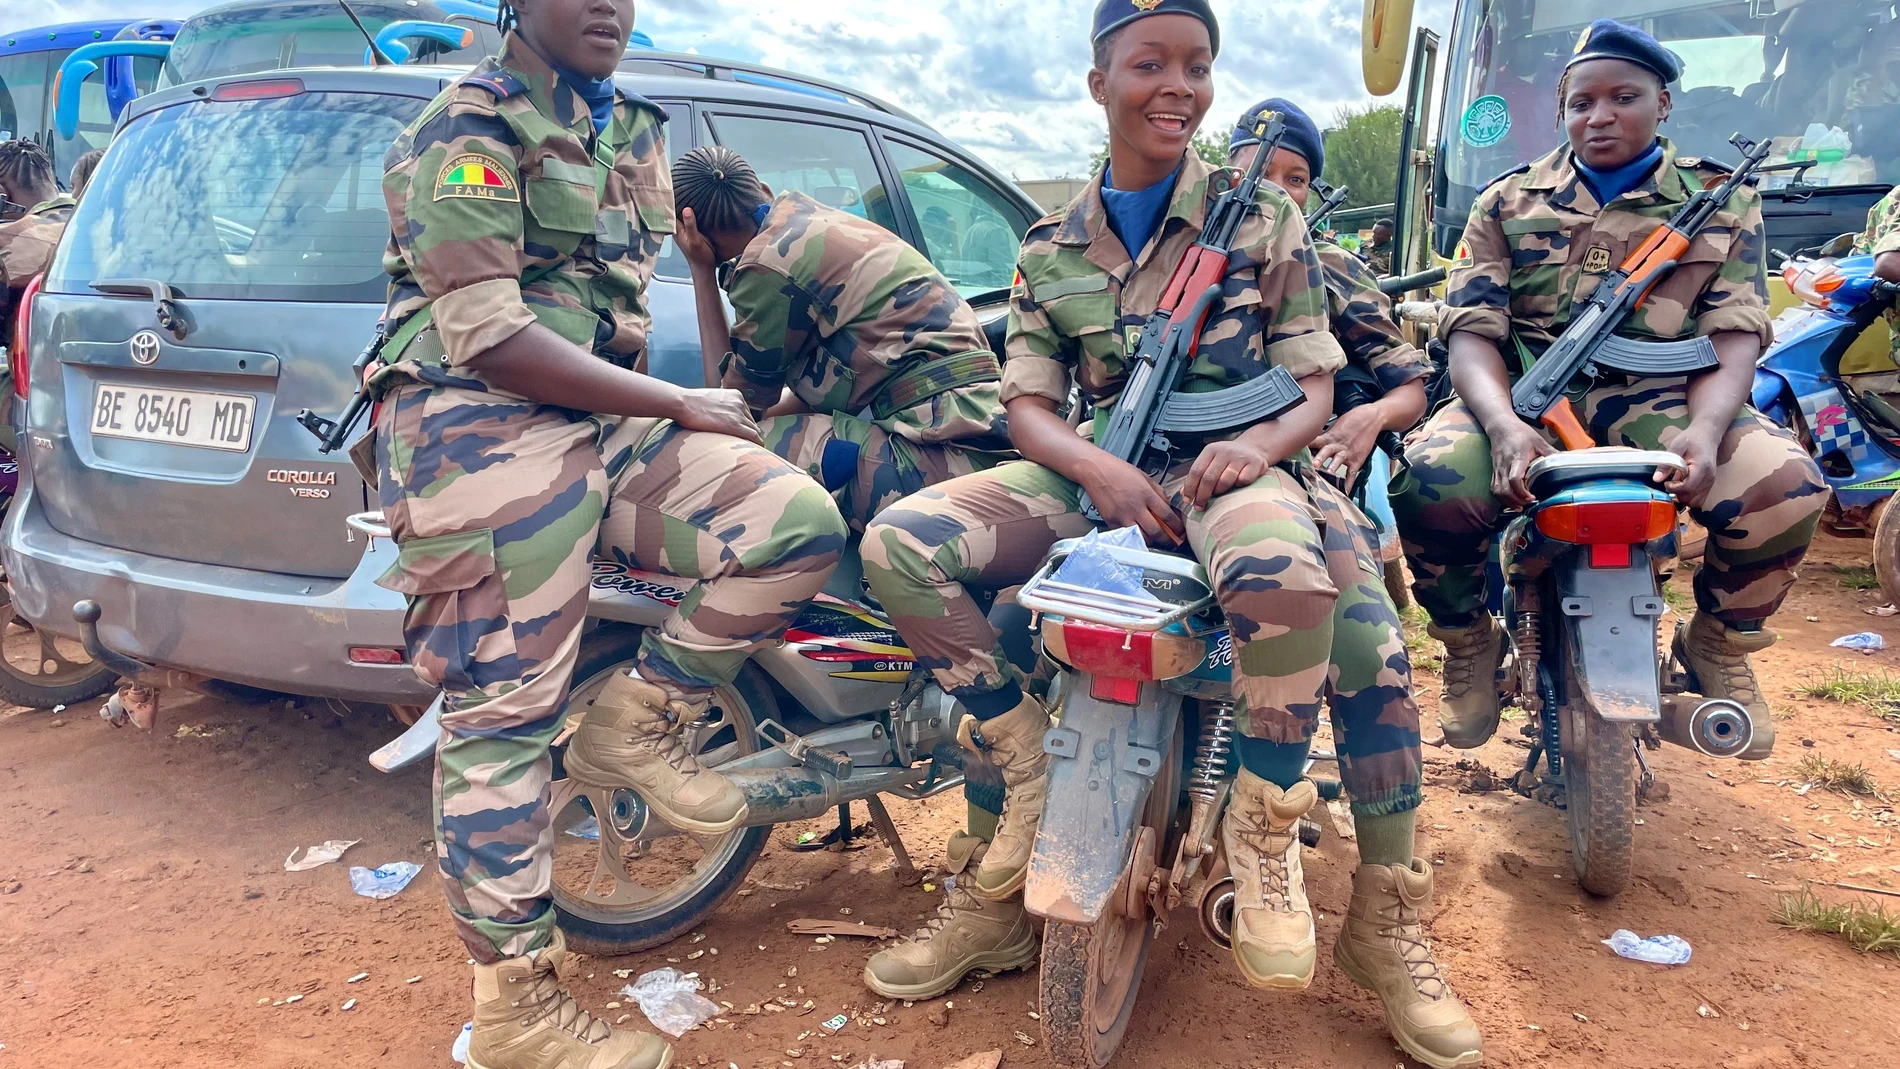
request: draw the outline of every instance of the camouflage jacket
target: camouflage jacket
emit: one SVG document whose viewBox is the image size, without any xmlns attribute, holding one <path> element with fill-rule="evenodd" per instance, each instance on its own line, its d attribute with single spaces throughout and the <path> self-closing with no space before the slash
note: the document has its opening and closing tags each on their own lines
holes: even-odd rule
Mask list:
<svg viewBox="0 0 1900 1069">
<path fill-rule="evenodd" d="M 1363 369 L 1377 381 L 1381 393 L 1428 376 L 1432 368 L 1425 354 L 1404 339 L 1395 320 L 1390 299 L 1378 289 L 1377 281 L 1365 263 L 1350 251 L 1330 242 L 1316 242 L 1315 251 L 1323 270 L 1332 332 L 1344 349 L 1348 362 Z"/>
<path fill-rule="evenodd" d="M 1900 187 L 1896 187 L 1870 209 L 1866 228 L 1855 242 L 1853 253 L 1878 255 L 1888 252 L 1900 251 Z M 1900 309 L 1889 308 L 1886 315 L 1891 337 L 1891 358 L 1900 366 Z"/>
<path fill-rule="evenodd" d="M 1389 241 L 1382 245 L 1367 244 L 1363 248 L 1364 256 L 1362 261 L 1376 277 L 1383 277 L 1391 274 L 1393 269 L 1392 260 L 1394 244 Z"/>
<path fill-rule="evenodd" d="M 1692 195 L 1692 187 L 1709 188 L 1726 178 L 1728 171 L 1712 161 L 1678 156 L 1665 138 L 1663 160 L 1645 183 L 1602 208 L 1563 147 L 1494 181 L 1474 202 L 1459 256 L 1451 271 L 1440 334 L 1467 331 L 1500 343 L 1508 368 L 1519 363 L 1508 339 L 1514 332 L 1533 356 L 1541 354 L 1569 322 L 1573 303 L 1586 301 L 1607 273 L 1619 265 Z M 1626 321 L 1618 333 L 1637 338 L 1671 340 L 1734 330 L 1759 335 L 1764 346 L 1772 342 L 1762 258 L 1765 247 L 1760 196 L 1752 187 L 1739 189 L 1696 237 L 1677 268 Z"/>
<path fill-rule="evenodd" d="M 531 48 L 510 32 L 501 51 L 449 85 L 393 143 L 385 158 L 384 192 L 393 231 L 383 262 L 391 280 L 386 319 L 393 333 L 407 317 L 429 306 L 434 323 L 401 352 L 385 351 L 388 363 L 460 365 L 536 321 L 582 347 L 627 365 L 644 349 L 650 319 L 645 296 L 663 240 L 674 230 L 671 180 L 663 136 L 664 112 L 646 100 L 621 94 L 606 130 L 596 136 L 588 107 Z"/>
<path fill-rule="evenodd" d="M 1004 401 L 1033 394 L 1062 404 L 1074 380 L 1097 410 L 1108 408 L 1119 395 L 1143 325 L 1158 308 L 1167 280 L 1201 232 L 1209 204 L 1208 177 L 1216 168 L 1189 153 L 1158 233 L 1135 262 L 1109 227 L 1100 192 L 1101 172 L 1066 208 L 1039 221 L 1028 231 L 1018 260 L 1018 282 L 1013 286 L 1002 394 Z M 1202 331 L 1197 354 L 1180 388 L 1187 392 L 1206 392 L 1236 386 L 1279 364 L 1298 378 L 1337 370 L 1346 362 L 1338 341 L 1329 333 L 1322 272 L 1301 213 L 1278 187 L 1262 182 L 1257 198 L 1258 209 L 1241 224 L 1224 284 L 1224 297 Z"/>
<path fill-rule="evenodd" d="M 69 195 L 62 195 L 35 205 L 19 218 L 0 226 L 0 289 L 23 289 L 30 279 L 48 268 L 55 248 L 76 207 L 76 201 Z"/>
<path fill-rule="evenodd" d="M 733 309 L 732 354 L 724 385 L 743 391 L 756 412 L 777 403 L 786 385 L 814 412 L 855 414 L 868 408 L 879 427 L 915 442 L 935 442 L 1006 437 L 997 360 L 989 348 L 974 310 L 925 256 L 886 228 L 793 191 L 778 196 L 758 235 L 737 260 L 727 287 Z M 932 378 L 955 367 L 965 372 L 957 377 Z"/>
</svg>

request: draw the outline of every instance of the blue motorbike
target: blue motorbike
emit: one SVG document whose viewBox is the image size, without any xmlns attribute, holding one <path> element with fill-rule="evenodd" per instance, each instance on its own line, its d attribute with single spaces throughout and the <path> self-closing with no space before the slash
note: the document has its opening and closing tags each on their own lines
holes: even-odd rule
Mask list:
<svg viewBox="0 0 1900 1069">
<path fill-rule="evenodd" d="M 1835 497 L 1837 528 L 1874 532 L 1876 574 L 1888 601 L 1900 601 L 1900 510 L 1881 507 L 1900 486 L 1900 410 L 1874 392 L 1857 389 L 1839 373 L 1843 353 L 1893 305 L 1900 286 L 1874 277 L 1874 256 L 1795 258 L 1784 267 L 1783 277 L 1802 303 L 1785 311 L 1774 323 L 1775 342 L 1759 360 L 1752 396 L 1754 406 L 1771 419 L 1794 430 L 1816 459 Z"/>
</svg>

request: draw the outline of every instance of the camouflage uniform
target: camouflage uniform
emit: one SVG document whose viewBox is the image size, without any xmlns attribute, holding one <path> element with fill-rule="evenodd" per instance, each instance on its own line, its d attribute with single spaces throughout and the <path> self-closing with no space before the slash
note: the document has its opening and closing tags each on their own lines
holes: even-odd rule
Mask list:
<svg viewBox="0 0 1900 1069">
<path fill-rule="evenodd" d="M 1315 252 L 1323 270 L 1330 328 L 1345 350 L 1348 362 L 1374 377 L 1382 394 L 1429 375 L 1432 369 L 1428 358 L 1400 334 L 1389 298 L 1378 288 L 1377 279 L 1364 261 L 1346 249 L 1329 241 L 1315 242 Z"/>
<path fill-rule="evenodd" d="M 385 161 L 385 193 L 394 232 L 385 262 L 392 279 L 387 317 L 396 332 L 384 355 L 396 385 L 381 407 L 374 435 L 380 496 L 401 556 L 380 584 L 410 596 L 405 633 L 415 671 L 445 692 L 435 786 L 438 859 L 459 932 L 478 961 L 495 962 L 546 945 L 552 932 L 549 744 L 563 725 L 596 546 L 652 569 L 702 581 L 663 626 L 644 636 L 637 671 L 675 696 L 696 695 L 731 679 L 756 644 L 775 638 L 824 583 L 843 545 L 844 527 L 829 499 L 802 472 L 753 444 L 656 420 L 593 416 L 509 394 L 467 363 L 533 322 L 627 367 L 644 347 L 648 324 L 644 293 L 674 215 L 660 111 L 639 98 L 617 100 L 610 125 L 596 136 L 587 107 L 512 33 L 501 52 L 452 84 L 394 143 Z"/>
<path fill-rule="evenodd" d="M 1288 743 L 1308 738 L 1316 727 L 1321 694 L 1335 684 L 1353 709 L 1383 708 L 1392 690 L 1408 691 L 1404 645 L 1329 671 L 1338 612 L 1373 602 L 1393 617 L 1371 546 L 1364 541 L 1355 508 L 1322 480 L 1278 468 L 1190 513 L 1179 493 L 1196 452 L 1190 448 L 1161 477 L 1187 521 L 1189 543 L 1210 572 L 1233 633 L 1241 724 L 1250 735 Z M 962 584 L 998 588 L 1026 579 L 1055 541 L 1088 532 L 1076 485 L 1036 463 L 1014 462 L 926 489 L 885 510 L 869 527 L 863 545 L 867 579 L 918 658 L 953 696 L 980 694 L 1003 687 L 1013 673 L 990 625 Z M 1041 396 L 1061 404 L 1075 381 L 1101 413 L 1111 407 L 1125 380 L 1125 361 L 1175 265 L 1198 236 L 1205 217 L 1211 167 L 1189 154 L 1158 234 L 1135 263 L 1108 228 L 1098 179 L 1063 211 L 1040 220 L 1026 237 L 1014 291 L 1002 397 Z M 1219 312 L 1210 317 L 1183 388 L 1194 392 L 1230 387 L 1280 364 L 1297 378 L 1338 369 L 1345 359 L 1326 327 L 1321 272 L 1299 213 L 1276 187 L 1262 186 L 1258 211 L 1242 224 Z M 1403 808 L 1417 799 L 1417 713 L 1408 696 L 1392 704 L 1410 711 L 1410 725 L 1363 725 L 1389 739 L 1384 756 L 1371 744 L 1353 765 L 1355 799 L 1373 813 Z"/>
<path fill-rule="evenodd" d="M 1900 251 L 1900 188 L 1895 188 L 1869 211 L 1867 226 L 1854 244 L 1853 253 L 1878 255 L 1888 252 Z M 1900 309 L 1890 308 L 1885 313 L 1891 336 L 1891 354 L 1895 364 L 1900 366 Z"/>
<path fill-rule="evenodd" d="M 764 424 L 767 447 L 801 467 L 837 495 L 845 515 L 859 531 L 882 507 L 925 486 L 992 466 L 1010 455 L 1000 392 L 1000 368 L 972 308 L 922 254 L 882 226 L 792 191 L 778 197 L 754 239 L 737 261 L 726 288 L 736 316 L 724 386 L 742 391 L 759 414 L 778 402 L 787 385 L 810 412 L 773 418 Z"/>
<path fill-rule="evenodd" d="M 1364 260 L 1370 270 L 1380 277 L 1391 275 L 1393 270 L 1392 259 L 1394 245 L 1393 241 L 1389 240 L 1383 244 L 1374 245 L 1368 244 L 1364 249 Z"/>
<path fill-rule="evenodd" d="M 23 289 L 33 277 L 48 269 L 55 248 L 76 207 L 76 201 L 67 194 L 35 205 L 19 218 L 0 226 L 0 310 L 6 314 L 0 324 L 0 342 L 9 341 L 12 332 L 14 304 L 18 291 Z"/>
<path fill-rule="evenodd" d="M 1494 182 L 1475 202 L 1464 238 L 1470 252 L 1453 267 L 1442 332 L 1468 331 L 1499 343 L 1508 368 L 1541 353 L 1567 325 L 1573 302 L 1587 299 L 1601 280 L 1700 187 L 1720 182 L 1727 173 L 1715 163 L 1683 157 L 1664 139 L 1664 158 L 1653 176 L 1604 210 L 1579 176 L 1566 146 Z M 1698 608 L 1729 627 L 1748 629 L 1772 615 L 1791 586 L 1824 504 L 1824 487 L 1816 464 L 1789 434 L 1744 405 L 1720 441 L 1715 481 L 1705 505 L 1691 514 L 1710 531 L 1709 549 L 1694 582 Z M 1485 565 L 1490 539 L 1501 523 L 1501 504 L 1491 491 L 1492 463 L 1488 437 L 1461 400 L 1442 407 L 1408 442 L 1409 471 L 1394 481 L 1392 499 L 1420 602 L 1442 628 L 1470 626 L 1485 610 Z M 1619 333 L 1642 339 L 1673 339 L 1739 330 L 1772 342 L 1762 279 L 1763 230 L 1759 194 L 1745 186 L 1694 240 L 1676 272 L 1655 289 Z M 1690 421 L 1683 377 L 1627 379 L 1613 372 L 1570 392 L 1580 418 L 1598 443 L 1664 449 Z"/>
</svg>

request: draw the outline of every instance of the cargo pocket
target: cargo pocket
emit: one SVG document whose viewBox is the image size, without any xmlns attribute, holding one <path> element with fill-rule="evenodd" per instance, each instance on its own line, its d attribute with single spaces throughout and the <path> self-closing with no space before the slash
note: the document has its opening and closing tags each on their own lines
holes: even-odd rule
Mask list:
<svg viewBox="0 0 1900 1069">
<path fill-rule="evenodd" d="M 404 635 L 415 672 L 427 685 L 458 694 L 489 691 L 491 687 L 514 680 L 519 675 L 505 582 L 497 570 L 492 529 L 487 528 L 401 542 L 397 561 L 376 581 L 379 586 L 408 596 Z"/>
<path fill-rule="evenodd" d="M 583 237 L 594 232 L 600 207 L 591 168 L 584 169 L 551 158 L 542 161 L 542 174 L 527 178 L 524 183 L 529 213 L 540 229 L 549 233 L 547 242 L 563 256 L 572 254 Z"/>
</svg>

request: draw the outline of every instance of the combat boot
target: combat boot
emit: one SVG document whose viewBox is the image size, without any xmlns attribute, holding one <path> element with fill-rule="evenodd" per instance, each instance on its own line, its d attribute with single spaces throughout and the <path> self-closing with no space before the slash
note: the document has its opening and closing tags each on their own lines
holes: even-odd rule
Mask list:
<svg viewBox="0 0 1900 1069">
<path fill-rule="evenodd" d="M 1410 1056 L 1434 1069 L 1476 1065 L 1482 1061 L 1481 1036 L 1467 1009 L 1451 990 L 1424 937 L 1422 922 L 1432 894 L 1432 870 L 1428 862 L 1416 858 L 1411 865 L 1362 865 L 1356 870 L 1347 916 L 1333 954 L 1336 964 L 1354 983 L 1380 997 L 1391 1035 Z"/>
<path fill-rule="evenodd" d="M 1047 784 L 1047 756 L 1043 750 L 1043 737 L 1050 725 L 1049 714 L 1037 699 L 1025 693 L 1018 704 L 1007 713 L 983 722 L 967 715 L 959 725 L 959 741 L 969 750 L 985 755 L 1002 773 L 1006 792 L 997 832 L 971 878 L 971 890 L 980 897 L 997 900 L 1017 895 L 1024 885 L 1043 811 Z"/>
<path fill-rule="evenodd" d="M 634 788 L 659 817 L 681 830 L 702 835 L 719 835 L 743 825 L 748 813 L 744 794 L 726 777 L 698 765 L 683 736 L 684 728 L 704 714 L 706 704 L 671 699 L 663 689 L 629 671 L 613 674 L 584 715 L 564 757 L 564 765 L 570 777 L 603 789 Z"/>
<path fill-rule="evenodd" d="M 1505 652 L 1501 625 L 1486 613 L 1478 622 L 1462 628 L 1446 628 L 1432 622 L 1426 631 L 1446 647 L 1439 721 L 1448 745 L 1462 749 L 1476 748 L 1491 738 L 1500 722 L 1500 700 L 1495 680 Z"/>
<path fill-rule="evenodd" d="M 1770 711 L 1747 656 L 1770 647 L 1778 636 L 1765 629 L 1755 632 L 1737 631 L 1699 611 L 1674 637 L 1674 653 L 1687 669 L 1689 689 L 1706 697 L 1729 699 L 1747 708 L 1753 723 L 1753 737 L 1749 747 L 1738 756 L 1739 760 L 1762 761 L 1771 755 L 1776 734 Z"/>
<path fill-rule="evenodd" d="M 467 1061 L 468 1069 L 663 1069 L 673 1063 L 673 1051 L 665 1041 L 649 1033 L 614 1029 L 583 1011 L 562 986 L 564 971 L 571 975 L 573 964 L 558 929 L 550 945 L 538 951 L 474 968 L 474 1012 Z"/>
<path fill-rule="evenodd" d="M 1316 954 L 1313 917 L 1303 883 L 1298 823 L 1317 801 L 1317 788 L 1304 778 L 1286 791 L 1242 768 L 1237 777 L 1221 829 L 1227 861 L 1236 886 L 1231 941 L 1235 961 L 1247 982 L 1256 988 L 1305 989 L 1312 979 Z"/>
<path fill-rule="evenodd" d="M 1037 941 L 1033 925 L 1019 894 L 1000 901 L 982 898 L 970 893 L 968 871 L 985 855 L 985 843 L 974 836 L 960 833 L 953 836 L 947 849 L 951 885 L 936 915 L 909 938 L 875 954 L 868 961 L 862 975 L 865 985 L 884 998 L 910 1000 L 933 999 L 951 990 L 975 969 L 999 972 L 1023 968 L 1037 959 Z"/>
</svg>

